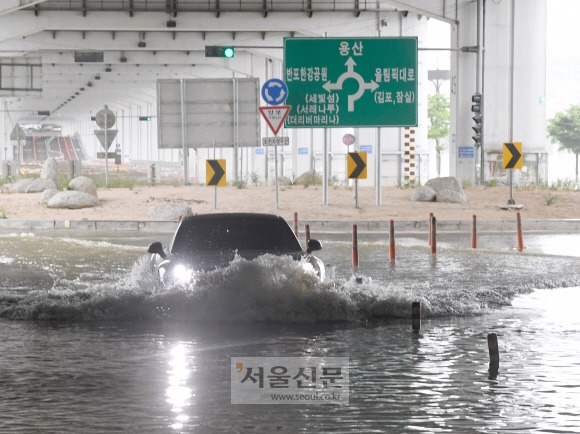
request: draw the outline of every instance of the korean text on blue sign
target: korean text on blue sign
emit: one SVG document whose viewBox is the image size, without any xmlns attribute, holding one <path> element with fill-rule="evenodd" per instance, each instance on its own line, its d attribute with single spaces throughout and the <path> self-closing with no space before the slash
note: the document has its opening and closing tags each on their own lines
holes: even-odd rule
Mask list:
<svg viewBox="0 0 580 434">
<path fill-rule="evenodd" d="M 475 154 L 474 151 L 474 147 L 459 147 L 458 150 L 458 157 L 461 158 L 474 158 Z"/>
</svg>

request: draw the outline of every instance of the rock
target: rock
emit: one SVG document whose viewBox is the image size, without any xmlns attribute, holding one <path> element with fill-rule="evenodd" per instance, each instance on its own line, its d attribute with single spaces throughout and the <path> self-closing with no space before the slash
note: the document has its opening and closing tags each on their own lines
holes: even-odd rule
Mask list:
<svg viewBox="0 0 580 434">
<path fill-rule="evenodd" d="M 445 202 L 464 203 L 467 199 L 464 190 L 457 178 L 453 177 L 441 177 L 439 178 L 433 178 L 426 182 L 425 187 L 428 187 L 434 190 L 437 194 L 437 202 L 442 201 L 439 197 L 440 193 L 443 192 L 443 197 Z M 445 190 L 451 191 L 457 194 L 452 194 L 448 192 L 445 192 Z"/>
<path fill-rule="evenodd" d="M 148 209 L 147 216 L 153 219 L 158 220 L 177 220 L 179 216 L 184 217 L 193 215 L 191 207 L 186 205 L 165 204 L 163 205 L 156 205 L 152 206 Z"/>
<path fill-rule="evenodd" d="M 58 166 L 55 158 L 48 158 L 44 163 L 42 169 L 40 177 L 42 179 L 48 179 L 53 181 L 57 188 L 59 184 L 59 179 Z"/>
<path fill-rule="evenodd" d="M 422 186 L 415 189 L 411 197 L 411 201 L 430 202 L 436 201 L 437 197 L 437 194 L 431 187 Z"/>
<path fill-rule="evenodd" d="M 51 179 L 43 179 L 39 178 L 37 179 L 33 179 L 31 183 L 28 186 L 25 192 L 28 193 L 42 192 L 48 189 L 57 189 L 57 184 Z"/>
<path fill-rule="evenodd" d="M 69 190 L 77 191 L 92 195 L 93 196 L 98 198 L 96 185 L 92 178 L 84 176 L 78 176 L 70 181 L 68 185 Z"/>
<path fill-rule="evenodd" d="M 299 176 L 294 180 L 294 184 L 299 185 L 303 185 L 307 186 L 314 185 L 322 185 L 322 176 L 313 171 L 307 171 Z"/>
<path fill-rule="evenodd" d="M 42 204 L 47 204 L 50 199 L 60 191 L 54 188 L 50 188 L 45 190 L 44 189 L 40 202 Z"/>
<path fill-rule="evenodd" d="M 14 183 L 10 185 L 10 192 L 13 193 L 25 193 L 29 186 L 32 182 L 34 180 L 30 179 L 20 179 Z"/>
<path fill-rule="evenodd" d="M 50 208 L 58 208 L 77 209 L 97 206 L 100 203 L 97 197 L 80 191 L 69 190 L 67 191 L 63 191 L 56 194 L 48 200 L 47 205 Z"/>
<path fill-rule="evenodd" d="M 457 203 L 462 203 L 466 201 L 465 195 L 453 190 L 445 189 L 441 189 L 436 195 L 436 202 Z"/>
<path fill-rule="evenodd" d="M 10 192 L 15 193 L 30 193 L 41 192 L 47 189 L 52 188 L 56 188 L 56 185 L 53 180 L 48 179 L 32 178 L 28 178 L 24 179 L 20 179 L 10 186 Z"/>
<path fill-rule="evenodd" d="M 285 186 L 292 185 L 292 180 L 289 178 L 285 176 L 279 176 L 278 179 L 278 184 L 281 185 Z"/>
</svg>

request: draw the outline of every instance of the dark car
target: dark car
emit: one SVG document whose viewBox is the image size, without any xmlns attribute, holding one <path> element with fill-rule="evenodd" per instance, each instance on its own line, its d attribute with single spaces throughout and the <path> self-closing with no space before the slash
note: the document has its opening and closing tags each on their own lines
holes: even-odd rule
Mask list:
<svg viewBox="0 0 580 434">
<path fill-rule="evenodd" d="M 287 255 L 300 262 L 306 268 L 314 271 L 320 280 L 325 280 L 325 266 L 321 260 L 312 255 L 312 252 L 322 248 L 321 243 L 313 239 L 309 240 L 305 251 L 290 226 L 282 217 L 268 214 L 248 213 L 218 213 L 201 215 L 189 216 L 182 219 L 175 233 L 169 249 L 165 250 L 160 242 L 153 242 L 147 250 L 152 254 L 151 261 L 152 271 L 163 284 L 186 283 L 192 280 L 196 272 L 207 271 L 228 266 L 237 255 L 250 261 L 266 253 L 281 256 Z"/>
</svg>

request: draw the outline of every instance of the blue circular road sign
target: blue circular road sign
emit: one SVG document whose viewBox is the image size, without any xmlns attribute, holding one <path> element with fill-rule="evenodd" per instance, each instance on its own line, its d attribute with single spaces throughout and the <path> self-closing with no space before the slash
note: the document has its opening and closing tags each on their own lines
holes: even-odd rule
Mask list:
<svg viewBox="0 0 580 434">
<path fill-rule="evenodd" d="M 288 88 L 285 82 L 279 79 L 274 78 L 266 81 L 262 87 L 261 94 L 263 99 L 266 103 L 274 106 L 284 104 L 288 96 Z"/>
</svg>

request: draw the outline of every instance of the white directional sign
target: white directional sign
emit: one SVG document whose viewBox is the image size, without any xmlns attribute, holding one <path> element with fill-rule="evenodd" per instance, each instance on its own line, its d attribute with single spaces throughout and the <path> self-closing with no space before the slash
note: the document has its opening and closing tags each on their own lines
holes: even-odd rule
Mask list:
<svg viewBox="0 0 580 434">
<path fill-rule="evenodd" d="M 263 146 L 289 146 L 289 137 L 264 137 L 263 139 L 262 137 L 262 142 Z"/>
</svg>

